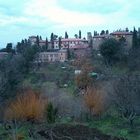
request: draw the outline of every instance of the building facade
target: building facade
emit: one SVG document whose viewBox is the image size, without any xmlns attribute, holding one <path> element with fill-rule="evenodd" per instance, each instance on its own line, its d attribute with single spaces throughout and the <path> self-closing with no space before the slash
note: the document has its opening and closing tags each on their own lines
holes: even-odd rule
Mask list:
<svg viewBox="0 0 140 140">
<path fill-rule="evenodd" d="M 111 36 L 109 35 L 96 35 L 98 36 L 93 36 L 92 39 L 92 46 L 94 50 L 99 50 L 100 45 L 102 44 L 104 40 L 111 38 Z"/>
<path fill-rule="evenodd" d="M 119 41 L 123 40 L 124 42 L 125 47 L 126 49 L 130 49 L 132 47 L 132 43 L 133 33 L 124 31 L 117 31 L 112 33 L 109 35 L 110 34 L 98 35 L 92 37 L 92 48 L 95 50 L 99 50 L 100 45 L 102 44 L 104 40 L 111 38 L 113 38 Z"/>
<path fill-rule="evenodd" d="M 110 34 L 110 35 L 117 40 L 119 40 L 123 39 L 124 41 L 124 43 L 126 47 L 126 49 L 130 49 L 132 46 L 133 33 L 124 31 L 117 31 Z"/>
<path fill-rule="evenodd" d="M 66 49 L 66 48 L 73 49 L 78 49 L 87 48 L 88 46 L 88 41 L 85 39 L 73 38 L 63 39 L 62 37 L 61 42 L 61 48 Z M 60 45 L 59 47 L 59 42 L 60 41 L 56 40 L 54 42 L 54 49 L 59 49 Z"/>
<path fill-rule="evenodd" d="M 29 36 L 29 40 L 31 44 L 31 45 L 35 45 L 37 41 L 37 36 Z"/>
<path fill-rule="evenodd" d="M 0 59 L 2 59 L 8 56 L 8 53 L 6 52 L 0 52 Z"/>
<path fill-rule="evenodd" d="M 62 50 L 53 50 L 45 52 L 43 52 L 39 53 L 37 58 L 36 62 L 40 63 L 51 62 L 65 62 L 67 59 L 67 50 L 60 49 Z"/>
<path fill-rule="evenodd" d="M 88 46 L 88 41 L 85 39 L 73 38 L 63 39 L 62 37 L 61 42 L 61 46 L 59 46 L 59 42 L 58 38 L 57 40 L 54 40 L 54 45 L 52 48 L 50 40 L 48 43 L 48 48 L 51 49 L 52 49 L 56 50 L 61 48 L 65 49 L 63 48 L 76 49 L 87 48 Z M 29 40 L 31 44 L 31 45 L 35 45 L 37 40 L 37 36 L 31 36 L 30 35 Z M 41 47 L 46 45 L 46 41 L 44 40 L 39 40 L 39 46 Z"/>
</svg>

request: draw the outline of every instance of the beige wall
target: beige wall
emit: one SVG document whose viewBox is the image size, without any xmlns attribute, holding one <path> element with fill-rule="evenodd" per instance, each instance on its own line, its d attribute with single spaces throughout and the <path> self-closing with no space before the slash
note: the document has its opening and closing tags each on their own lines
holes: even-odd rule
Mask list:
<svg viewBox="0 0 140 140">
<path fill-rule="evenodd" d="M 67 51 L 65 50 L 60 50 L 56 52 L 43 52 L 39 53 L 38 60 L 38 62 L 57 62 L 55 61 L 63 62 L 67 60 Z"/>
</svg>

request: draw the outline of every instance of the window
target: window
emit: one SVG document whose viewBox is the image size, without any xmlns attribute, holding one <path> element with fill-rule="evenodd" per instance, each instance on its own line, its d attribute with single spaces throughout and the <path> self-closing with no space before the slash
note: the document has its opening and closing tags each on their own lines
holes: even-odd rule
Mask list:
<svg viewBox="0 0 140 140">
<path fill-rule="evenodd" d="M 55 54 L 55 57 L 58 57 L 58 54 Z"/>
</svg>

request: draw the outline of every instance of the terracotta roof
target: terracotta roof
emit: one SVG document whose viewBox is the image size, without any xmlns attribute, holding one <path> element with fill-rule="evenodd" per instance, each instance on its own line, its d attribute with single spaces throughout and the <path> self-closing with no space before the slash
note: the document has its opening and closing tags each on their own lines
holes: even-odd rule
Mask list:
<svg viewBox="0 0 140 140">
<path fill-rule="evenodd" d="M 67 39 L 61 39 L 61 41 L 86 41 L 88 40 L 76 38 L 69 38 Z"/>
<path fill-rule="evenodd" d="M 88 48 L 88 45 L 82 45 L 84 44 L 80 45 L 82 44 L 77 45 L 79 44 L 69 47 L 69 49 L 77 49 Z M 64 46 L 62 47 L 64 48 L 68 48 L 68 45 Z"/>
<path fill-rule="evenodd" d="M 96 35 L 98 36 L 93 36 L 93 38 L 106 38 L 110 36 L 111 35 Z"/>
<path fill-rule="evenodd" d="M 111 35 L 132 35 L 132 33 L 124 31 L 118 31 L 111 33 Z"/>
<path fill-rule="evenodd" d="M 36 38 L 38 36 L 29 36 L 29 38 Z"/>
</svg>

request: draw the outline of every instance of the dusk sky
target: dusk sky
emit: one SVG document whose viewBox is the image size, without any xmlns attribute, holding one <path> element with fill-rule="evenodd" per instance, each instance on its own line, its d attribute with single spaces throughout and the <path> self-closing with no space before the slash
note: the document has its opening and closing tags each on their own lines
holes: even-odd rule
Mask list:
<svg viewBox="0 0 140 140">
<path fill-rule="evenodd" d="M 109 31 L 113 31 L 119 29 L 125 29 L 127 26 L 131 31 L 135 25 L 137 29 L 140 25 L 140 0 L 131 0 L 133 1 L 125 0 L 69 0 L 71 1 L 65 0 L 0 0 L 0 48 L 5 47 L 6 43 L 10 42 L 14 43 L 14 44 L 22 39 L 27 38 L 31 35 L 41 35 L 45 39 L 46 35 L 49 39 L 50 37 L 51 31 L 60 36 L 64 36 L 64 32 L 67 31 L 70 37 L 74 37 L 74 33 L 75 35 L 80 30 L 82 31 L 82 35 L 86 37 L 86 33 L 89 31 L 93 32 L 95 30 L 99 31 L 103 29 L 109 29 Z"/>
</svg>

